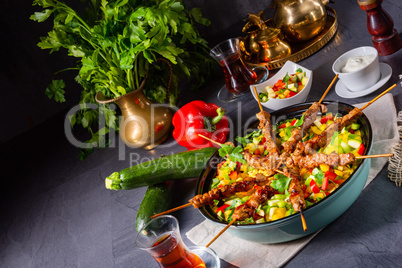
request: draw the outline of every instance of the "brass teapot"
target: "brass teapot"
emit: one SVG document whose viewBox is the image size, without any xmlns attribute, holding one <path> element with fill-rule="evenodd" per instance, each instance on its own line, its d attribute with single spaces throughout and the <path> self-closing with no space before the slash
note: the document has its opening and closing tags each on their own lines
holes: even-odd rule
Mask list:
<svg viewBox="0 0 402 268">
<path fill-rule="evenodd" d="M 303 42 L 312 38 L 319 34 L 323 29 L 326 23 L 327 15 L 325 6 L 330 0 L 277 0 L 273 2 L 274 13 L 273 20 L 276 27 L 281 29 L 281 31 L 291 43 Z"/>
<path fill-rule="evenodd" d="M 284 40 L 282 38 L 281 31 L 277 28 L 267 27 L 260 31 L 257 35 L 254 40 L 258 43 L 260 47 L 259 52 L 259 62 L 268 62 L 280 59 L 285 58 L 291 54 L 291 48 L 289 44 Z"/>
<path fill-rule="evenodd" d="M 283 41 L 283 36 L 278 28 L 271 27 L 270 24 L 272 24 L 271 20 L 266 20 L 262 10 L 257 14 L 253 14 L 249 13 L 248 21 L 242 30 L 246 35 L 244 45 L 245 53 L 252 61 L 255 57 L 257 62 L 267 62 L 276 60 L 287 57 L 291 54 L 291 48 L 289 44 L 284 40 Z"/>
</svg>

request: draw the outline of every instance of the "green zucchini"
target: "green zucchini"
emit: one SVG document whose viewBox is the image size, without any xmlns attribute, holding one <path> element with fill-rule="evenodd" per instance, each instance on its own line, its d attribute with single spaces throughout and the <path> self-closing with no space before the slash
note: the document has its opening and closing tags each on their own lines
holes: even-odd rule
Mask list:
<svg viewBox="0 0 402 268">
<path fill-rule="evenodd" d="M 154 185 L 148 187 L 146 192 L 140 205 L 137 213 L 135 226 L 138 233 L 147 223 L 148 223 L 153 215 L 166 211 L 170 208 L 172 200 L 171 190 L 172 182 L 166 182 Z"/>
<path fill-rule="evenodd" d="M 145 186 L 149 186 L 163 182 L 172 180 L 198 177 L 203 169 L 205 165 L 212 155 L 216 152 L 217 148 L 211 147 L 193 150 L 192 150 L 161 157 L 124 169 L 119 172 L 115 172 L 113 173 L 105 179 L 105 185 L 107 189 L 116 190 L 122 189 L 127 190 Z"/>
</svg>

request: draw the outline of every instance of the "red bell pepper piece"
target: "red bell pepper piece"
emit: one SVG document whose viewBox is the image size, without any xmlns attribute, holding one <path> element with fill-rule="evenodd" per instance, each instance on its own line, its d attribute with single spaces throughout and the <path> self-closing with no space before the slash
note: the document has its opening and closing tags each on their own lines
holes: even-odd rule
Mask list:
<svg viewBox="0 0 402 268">
<path fill-rule="evenodd" d="M 337 178 L 337 174 L 331 171 L 327 171 L 326 173 L 325 171 L 325 178 L 327 178 L 332 181 L 333 181 Z"/>
<path fill-rule="evenodd" d="M 324 177 L 323 179 L 323 183 L 322 184 L 321 189 L 325 191 L 326 190 L 328 186 L 329 178 L 328 177 Z"/>
<path fill-rule="evenodd" d="M 313 193 L 319 193 L 320 191 L 320 190 L 315 181 L 313 180 L 311 180 L 310 183 L 310 187 Z"/>
<path fill-rule="evenodd" d="M 225 204 L 223 205 L 218 208 L 217 207 L 217 212 L 221 211 L 224 212 L 224 210 L 228 207 L 230 206 L 227 204 Z"/>
<path fill-rule="evenodd" d="M 325 124 L 328 120 L 332 120 L 333 116 L 334 115 L 331 114 L 327 115 L 323 117 L 322 117 L 320 122 L 322 123 L 320 124 Z"/>
<path fill-rule="evenodd" d="M 357 152 L 359 155 L 363 155 L 365 150 L 365 148 L 363 144 L 364 143 L 361 143 L 357 151 Z"/>
<path fill-rule="evenodd" d="M 291 123 L 291 124 L 289 125 L 294 126 L 297 121 L 295 118 Z"/>
<path fill-rule="evenodd" d="M 293 91 L 290 91 L 289 96 L 289 98 L 295 96 L 297 93 Z"/>
<path fill-rule="evenodd" d="M 340 180 L 334 180 L 332 181 L 336 184 L 340 184 L 339 185 L 343 183 L 345 180 L 346 179 L 342 179 Z"/>
<path fill-rule="evenodd" d="M 286 127 L 286 123 L 282 123 L 284 124 L 279 125 L 278 129 L 279 127 L 279 129 L 284 128 Z"/>
<path fill-rule="evenodd" d="M 173 115 L 172 122 L 174 127 L 173 134 L 174 139 L 182 146 L 186 147 L 188 150 L 209 147 L 218 147 L 220 146 L 198 135 L 201 134 L 214 141 L 220 143 L 224 143 L 229 132 L 228 123 L 228 119 L 224 116 L 225 110 L 212 103 L 207 103 L 197 100 L 186 104 Z"/>
</svg>

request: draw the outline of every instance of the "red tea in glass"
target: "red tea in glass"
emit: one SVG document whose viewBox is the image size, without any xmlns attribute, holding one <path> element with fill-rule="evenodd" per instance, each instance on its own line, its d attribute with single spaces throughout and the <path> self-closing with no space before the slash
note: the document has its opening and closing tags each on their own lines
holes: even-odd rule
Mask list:
<svg viewBox="0 0 402 268">
<path fill-rule="evenodd" d="M 137 235 L 136 240 L 136 245 L 142 250 L 147 252 L 156 260 L 160 267 L 167 268 L 205 268 L 206 266 L 204 260 L 202 259 L 187 247 L 184 243 L 181 237 L 178 222 L 176 218 L 170 215 L 163 215 L 153 219 L 142 228 Z M 203 251 L 197 251 L 209 261 Z"/>
<path fill-rule="evenodd" d="M 220 62 L 221 67 L 222 66 L 225 77 L 226 86 L 229 91 L 234 94 L 237 95 L 243 94 L 244 92 L 249 91 L 249 86 L 257 81 L 257 76 L 255 72 L 247 67 L 241 59 L 239 54 L 236 54 Z"/>
<path fill-rule="evenodd" d="M 233 101 L 236 98 L 250 91 L 250 85 L 263 82 L 268 78 L 269 70 L 263 66 L 258 66 L 250 68 L 244 63 L 241 57 L 240 44 L 240 40 L 237 38 L 231 38 L 217 45 L 210 51 L 210 55 L 218 62 L 223 69 L 225 79 L 226 89 L 231 96 L 224 98 L 221 96 L 223 88 L 218 92 L 218 99 L 225 102 Z M 264 74 L 259 80 L 255 71 L 262 71 Z"/>
<path fill-rule="evenodd" d="M 179 240 L 175 238 L 171 235 L 164 235 L 151 247 L 155 248 L 155 249 L 152 255 L 155 260 L 159 263 L 160 267 L 176 267 L 174 268 L 188 267 L 205 268 L 205 265 L 202 259 L 195 254 L 189 251 L 185 246 L 181 239 Z"/>
</svg>

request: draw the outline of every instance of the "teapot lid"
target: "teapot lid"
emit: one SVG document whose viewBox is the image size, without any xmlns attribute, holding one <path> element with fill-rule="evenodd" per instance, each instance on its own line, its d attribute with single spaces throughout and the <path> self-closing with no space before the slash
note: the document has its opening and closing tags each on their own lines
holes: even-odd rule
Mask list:
<svg viewBox="0 0 402 268">
<path fill-rule="evenodd" d="M 260 31 L 257 35 L 254 40 L 258 43 L 262 43 L 267 42 L 272 39 L 278 36 L 280 32 L 280 29 L 272 27 L 267 27 L 267 28 Z"/>
</svg>

